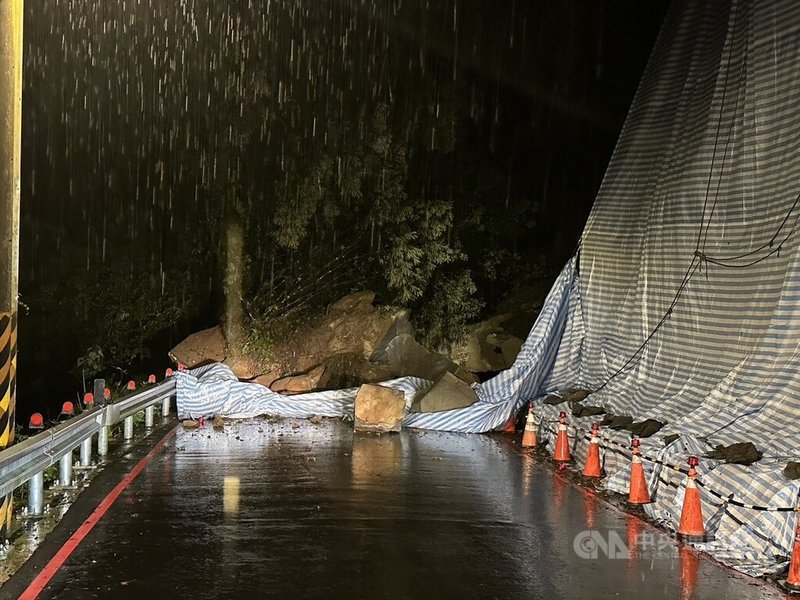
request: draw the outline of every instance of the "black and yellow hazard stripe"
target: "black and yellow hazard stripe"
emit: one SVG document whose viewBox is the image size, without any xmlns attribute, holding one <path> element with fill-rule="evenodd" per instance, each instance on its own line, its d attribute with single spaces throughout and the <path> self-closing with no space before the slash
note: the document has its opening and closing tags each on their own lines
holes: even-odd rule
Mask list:
<svg viewBox="0 0 800 600">
<path fill-rule="evenodd" d="M 7 447 L 13 442 L 14 432 L 14 418 L 16 383 L 17 339 L 17 331 L 16 314 L 0 313 L 0 449 Z"/>
<path fill-rule="evenodd" d="M 6 448 L 14 442 L 14 419 L 16 395 L 17 345 L 17 319 L 15 313 L 0 313 L 0 449 Z M 0 502 L 0 540 L 7 537 L 10 531 L 12 512 L 12 498 L 10 494 Z"/>
<path fill-rule="evenodd" d="M 13 506 L 13 494 L 7 494 L 0 505 L 0 517 L 3 521 L 0 521 L 0 540 L 7 539 L 11 531 Z"/>
</svg>

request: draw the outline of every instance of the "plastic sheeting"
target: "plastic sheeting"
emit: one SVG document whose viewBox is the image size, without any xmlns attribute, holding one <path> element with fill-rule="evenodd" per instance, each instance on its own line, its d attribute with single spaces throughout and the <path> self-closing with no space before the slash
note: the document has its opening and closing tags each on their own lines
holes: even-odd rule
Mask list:
<svg viewBox="0 0 800 600">
<path fill-rule="evenodd" d="M 796 506 L 799 484 L 781 475 L 787 461 L 800 458 L 800 261 L 798 238 L 800 179 L 800 4 L 793 0 L 674 2 L 650 59 L 586 227 L 580 250 L 580 277 L 554 367 L 544 386 L 554 388 L 578 387 L 597 390 L 585 404 L 605 406 L 611 413 L 667 422 L 666 427 L 645 443 L 645 454 L 685 467 L 688 454 L 699 454 L 704 516 L 713 526 L 718 518 L 716 541 L 703 547 L 725 562 L 753 574 L 779 568 L 791 553 L 796 514 L 735 506 L 733 502 L 776 509 Z M 656 502 L 646 511 L 672 529 L 677 527 L 684 490 L 684 475 L 645 460 Z M 748 467 L 701 459 L 715 445 L 751 441 L 765 454 L 762 460 Z M 605 454 L 610 489 L 627 492 L 628 456 L 611 445 Z M 627 446 L 628 435 L 606 431 L 604 435 Z M 545 407 L 541 411 L 546 420 L 554 419 L 557 408 Z M 666 448 L 664 436 L 679 432 L 680 439 Z M 575 447 L 582 458 L 585 441 Z"/>
<path fill-rule="evenodd" d="M 353 418 L 353 409 L 357 388 L 288 396 L 275 393 L 265 386 L 239 381 L 227 365 L 216 363 L 188 371 L 175 373 L 176 381 L 177 409 L 179 418 L 197 418 L 218 415 L 234 418 L 247 418 L 264 415 L 287 417 L 308 418 L 313 416 Z M 426 391 L 432 386 L 428 381 L 411 377 L 406 377 L 382 383 L 382 385 L 403 391 L 409 408 L 416 394 Z"/>
</svg>

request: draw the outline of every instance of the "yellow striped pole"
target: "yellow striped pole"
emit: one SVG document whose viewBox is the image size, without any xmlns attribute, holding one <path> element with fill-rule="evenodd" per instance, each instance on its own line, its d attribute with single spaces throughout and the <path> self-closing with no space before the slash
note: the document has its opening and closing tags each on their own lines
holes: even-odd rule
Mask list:
<svg viewBox="0 0 800 600">
<path fill-rule="evenodd" d="M 18 274 L 20 183 L 23 20 L 23 0 L 0 0 L 0 450 L 14 442 L 14 415 L 16 394 Z M 0 501 L 0 541 L 8 537 L 10 531 L 12 508 L 11 495 Z"/>
</svg>

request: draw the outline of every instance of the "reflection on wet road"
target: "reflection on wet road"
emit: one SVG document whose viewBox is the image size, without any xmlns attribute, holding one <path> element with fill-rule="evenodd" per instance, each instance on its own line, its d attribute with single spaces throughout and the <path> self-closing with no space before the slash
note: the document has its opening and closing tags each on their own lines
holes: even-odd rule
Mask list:
<svg viewBox="0 0 800 600">
<path fill-rule="evenodd" d="M 397 435 L 354 435 L 349 425 L 331 420 L 316 426 L 307 421 L 228 423 L 224 432 L 180 430 L 166 450 L 140 474 L 53 579 L 41 598 L 292 598 L 598 598 L 767 598 L 773 592 L 672 544 L 670 539 L 562 480 L 505 441 L 487 436 L 410 431 Z"/>
</svg>

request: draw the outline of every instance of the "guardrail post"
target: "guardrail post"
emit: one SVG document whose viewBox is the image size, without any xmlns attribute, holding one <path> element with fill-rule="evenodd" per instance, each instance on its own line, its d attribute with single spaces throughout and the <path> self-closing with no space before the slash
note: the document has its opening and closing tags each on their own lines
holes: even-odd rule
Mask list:
<svg viewBox="0 0 800 600">
<path fill-rule="evenodd" d="M 133 422 L 133 415 L 124 418 L 123 435 L 123 439 L 127 441 L 133 438 L 134 423 Z"/>
<path fill-rule="evenodd" d="M 154 416 L 155 406 L 150 404 L 145 410 L 145 428 L 152 428 L 154 425 Z"/>
<path fill-rule="evenodd" d="M 170 406 L 171 398 L 172 397 L 168 396 L 162 400 L 161 417 L 163 418 L 169 415 L 170 411 Z"/>
<path fill-rule="evenodd" d="M 72 451 L 69 451 L 60 458 L 59 465 L 59 485 L 63 487 L 71 487 L 73 480 L 73 458 Z"/>
<path fill-rule="evenodd" d="M 98 455 L 102 457 L 108 453 L 109 427 L 107 426 L 102 426 L 98 433 Z"/>
<path fill-rule="evenodd" d="M 28 516 L 40 516 L 43 512 L 43 472 L 39 472 L 30 479 L 28 483 Z"/>
<path fill-rule="evenodd" d="M 80 446 L 80 463 L 82 467 L 87 467 L 91 466 L 92 450 L 92 437 L 90 436 L 83 441 Z"/>
</svg>

